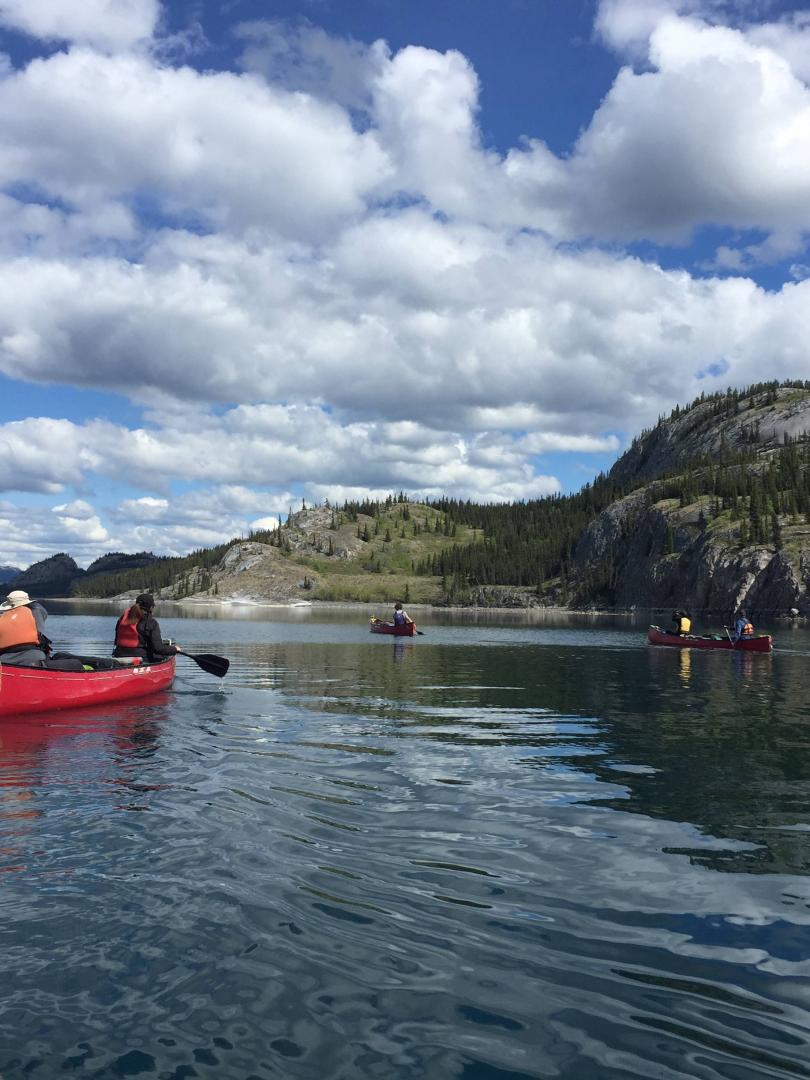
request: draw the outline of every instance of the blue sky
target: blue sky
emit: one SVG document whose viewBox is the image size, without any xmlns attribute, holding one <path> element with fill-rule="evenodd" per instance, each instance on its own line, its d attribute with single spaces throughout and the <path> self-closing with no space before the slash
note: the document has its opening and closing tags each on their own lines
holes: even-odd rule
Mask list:
<svg viewBox="0 0 810 1080">
<path fill-rule="evenodd" d="M 797 4 L 714 0 L 318 0 L 188 0 L 0 0 L 0 562 L 23 566 L 63 549 L 83 564 L 111 549 L 181 553 L 274 520 L 292 504 L 399 491 L 503 502 L 574 490 L 610 464 L 639 430 L 699 393 L 771 378 L 810 378 L 806 341 L 810 340 L 810 16 Z"/>
</svg>

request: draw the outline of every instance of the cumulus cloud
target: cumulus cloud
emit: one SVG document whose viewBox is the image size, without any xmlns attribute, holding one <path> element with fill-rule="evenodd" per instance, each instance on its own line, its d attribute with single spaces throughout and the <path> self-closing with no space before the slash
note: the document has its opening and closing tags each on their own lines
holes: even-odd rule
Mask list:
<svg viewBox="0 0 810 1080">
<path fill-rule="evenodd" d="M 222 404 L 243 400 L 327 405 L 344 422 L 388 423 L 417 417 L 426 426 L 463 435 L 503 427 L 527 434 L 602 437 L 649 423 L 670 402 L 700 393 L 699 374 L 720 355 L 727 359 L 733 379 L 758 379 L 763 346 L 784 377 L 803 377 L 801 358 L 807 334 L 807 282 L 789 286 L 768 294 L 749 281 L 700 280 L 631 258 L 558 250 L 538 235 L 506 238 L 496 231 L 441 223 L 423 209 L 373 216 L 345 232 L 336 245 L 302 260 L 283 248 L 252 248 L 240 242 L 177 235 L 139 264 L 100 258 L 60 262 L 31 257 L 0 264 L 0 370 L 10 376 L 116 390 L 146 403 L 173 399 Z"/>
<path fill-rule="evenodd" d="M 338 489 L 347 473 L 368 489 L 420 491 L 438 496 L 451 489 L 463 497 L 483 496 L 502 502 L 520 488 L 523 497 L 554 493 L 560 486 L 554 478 L 536 474 L 528 458 L 537 448 L 524 448 L 517 437 L 483 434 L 459 442 L 459 435 L 416 424 L 344 423 L 318 407 L 268 406 L 239 406 L 218 416 L 197 412 L 193 425 L 172 426 L 171 417 L 161 426 L 131 430 L 99 419 L 82 424 L 61 421 L 57 429 L 63 453 L 55 453 L 53 422 L 32 419 L 0 426 L 0 447 L 27 446 L 31 464 L 24 470 L 12 454 L 0 480 L 5 490 L 56 491 L 90 482 L 91 473 L 120 481 L 133 475 L 155 492 L 167 491 L 174 480 L 221 485 L 217 497 L 220 510 L 243 515 L 268 510 L 268 494 L 257 494 L 256 487 L 271 488 L 285 507 L 291 488 L 307 489 L 317 476 L 317 495 Z M 124 510 L 145 521 L 175 512 L 178 503 L 158 493 L 126 502 Z M 75 501 L 56 508 L 66 516 L 77 519 L 92 512 L 87 501 Z M 49 455 L 53 458 L 47 485 L 43 485 L 37 467 Z"/>
<path fill-rule="evenodd" d="M 189 67 L 163 68 L 144 56 L 128 55 L 105 56 L 85 47 L 32 61 L 27 67 L 0 82 L 0 183 L 33 185 L 52 199 L 82 209 L 147 191 L 161 213 L 172 219 L 202 221 L 210 228 L 270 227 L 286 235 L 310 237 L 362 209 L 366 196 L 386 174 L 387 163 L 372 133 L 356 133 L 347 114 L 336 105 L 270 86 L 257 77 L 224 72 L 200 74 Z"/>
<path fill-rule="evenodd" d="M 498 501 L 559 491 L 543 454 L 615 454 L 624 438 L 698 392 L 761 379 L 764 356 L 774 377 L 805 377 L 810 283 L 803 269 L 810 151 L 810 100 L 801 50 L 810 24 L 802 15 L 766 24 L 743 21 L 740 5 L 682 0 L 602 0 L 596 31 L 626 64 L 567 155 L 555 156 L 536 133 L 503 155 L 485 147 L 479 126 L 479 75 L 461 52 L 336 40 L 310 24 L 254 23 L 241 27 L 242 73 L 202 71 L 173 63 L 154 37 L 148 50 L 132 47 L 155 33 L 156 3 L 39 4 L 27 27 L 29 5 L 0 0 L 0 23 L 73 45 L 0 76 L 0 372 L 13 379 L 114 391 L 146 408 L 143 424 L 131 430 L 100 420 L 77 423 L 45 417 L 0 425 L 0 489 L 60 498 L 48 515 L 65 538 L 83 522 L 100 544 L 200 544 L 288 507 L 292 491 L 340 502 L 342 492 L 406 491 Z M 682 244 L 702 225 L 729 227 L 707 269 L 737 275 L 764 261 L 793 259 L 795 280 L 771 293 L 742 277 L 696 277 L 627 255 L 614 245 L 635 240 Z M 97 474 L 117 482 L 134 473 L 143 478 L 139 496 L 101 512 L 89 491 Z M 189 494 L 177 500 L 173 487 L 180 478 L 217 495 L 220 517 Z"/>
<path fill-rule="evenodd" d="M 0 25 L 40 39 L 86 43 L 101 49 L 117 50 L 127 48 L 151 38 L 156 26 L 160 12 L 160 0 L 57 0 L 0 0 Z"/>
<path fill-rule="evenodd" d="M 808 199 L 806 179 L 810 158 L 810 90 L 782 53 L 773 50 L 745 30 L 670 13 L 671 4 L 643 4 L 616 0 L 601 7 L 600 27 L 612 44 L 637 49 L 643 44 L 648 66 L 639 71 L 624 67 L 576 147 L 570 163 L 571 177 L 581 204 L 581 223 L 592 222 L 592 232 L 599 234 L 598 217 L 604 209 L 610 210 L 610 224 L 600 230 L 607 235 L 684 242 L 698 225 L 709 224 L 801 234 L 806 230 Z"/>
<path fill-rule="evenodd" d="M 122 550 L 126 545 L 121 538 L 110 534 L 101 523 L 97 515 L 74 517 L 64 512 L 62 507 L 56 508 L 40 503 L 21 505 L 13 501 L 0 499 L 0 562 L 24 568 L 59 551 L 69 552 L 84 567 L 95 558 L 109 550 Z"/>
</svg>

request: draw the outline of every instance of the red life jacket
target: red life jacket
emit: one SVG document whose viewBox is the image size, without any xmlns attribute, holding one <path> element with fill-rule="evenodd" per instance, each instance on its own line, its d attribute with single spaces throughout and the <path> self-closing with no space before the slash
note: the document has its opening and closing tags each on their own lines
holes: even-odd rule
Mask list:
<svg viewBox="0 0 810 1080">
<path fill-rule="evenodd" d="M 25 646 L 39 647 L 39 634 L 33 613 L 28 606 L 20 606 L 0 614 L 0 652 Z"/>
<path fill-rule="evenodd" d="M 120 617 L 116 625 L 115 640 L 115 648 L 141 648 L 142 646 L 137 630 L 137 624 L 127 622 L 131 609 L 130 608 Z"/>
</svg>

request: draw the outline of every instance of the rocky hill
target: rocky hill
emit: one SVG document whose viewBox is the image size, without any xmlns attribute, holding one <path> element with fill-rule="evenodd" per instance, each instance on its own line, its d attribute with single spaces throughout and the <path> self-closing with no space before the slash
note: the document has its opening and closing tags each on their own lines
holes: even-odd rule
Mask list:
<svg viewBox="0 0 810 1080">
<path fill-rule="evenodd" d="M 12 580 L 23 572 L 21 568 L 9 565 L 0 565 L 0 585 L 1 585 L 8 581 Z"/>
<path fill-rule="evenodd" d="M 740 606 L 770 615 L 795 609 L 810 616 L 810 453 L 810 390 L 787 387 L 773 387 L 744 396 L 735 393 L 695 404 L 691 409 L 677 412 L 640 437 L 611 470 L 610 480 L 634 489 L 607 507 L 587 526 L 575 546 L 570 571 L 570 599 L 574 604 L 626 608 L 680 607 L 728 615 Z"/>
</svg>

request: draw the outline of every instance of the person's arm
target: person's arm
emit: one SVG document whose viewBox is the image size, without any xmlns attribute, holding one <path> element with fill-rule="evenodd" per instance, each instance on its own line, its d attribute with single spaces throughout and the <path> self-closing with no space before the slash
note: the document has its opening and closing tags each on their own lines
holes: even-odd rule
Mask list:
<svg viewBox="0 0 810 1080">
<path fill-rule="evenodd" d="M 33 614 L 38 635 L 40 648 L 49 656 L 52 651 L 52 644 L 51 639 L 44 633 L 45 623 L 47 616 L 47 612 L 43 606 L 37 602 L 33 602 L 30 606 L 31 613 Z"/>
<path fill-rule="evenodd" d="M 162 637 L 159 624 L 152 616 L 146 616 L 139 628 L 139 632 L 144 640 L 144 646 L 149 657 L 156 656 L 169 656 L 174 655 L 181 650 L 177 647 L 166 642 Z"/>
</svg>

